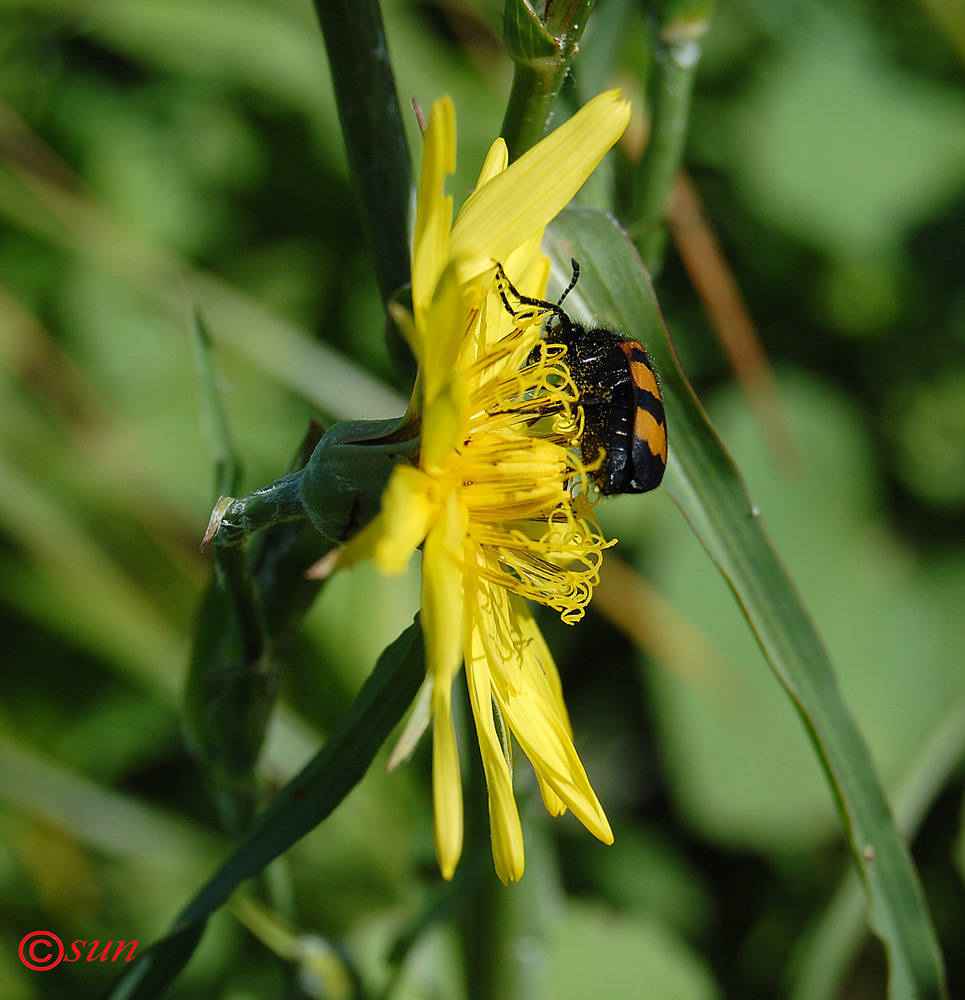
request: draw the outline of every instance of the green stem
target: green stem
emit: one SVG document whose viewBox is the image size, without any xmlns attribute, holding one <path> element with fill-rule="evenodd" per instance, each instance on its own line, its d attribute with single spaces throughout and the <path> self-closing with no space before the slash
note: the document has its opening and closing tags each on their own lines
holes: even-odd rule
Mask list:
<svg viewBox="0 0 965 1000">
<path fill-rule="evenodd" d="M 213 537 L 217 549 L 229 549 L 241 546 L 252 533 L 273 525 L 306 518 L 306 513 L 301 496 L 300 487 L 305 470 L 299 470 L 268 486 L 260 489 L 240 499 L 232 499 L 224 506 L 219 518 L 209 530 L 208 537 Z"/>
<path fill-rule="evenodd" d="M 543 136 L 571 63 L 577 52 L 587 20 L 595 4 L 595 0 L 567 0 L 555 3 L 548 1 L 541 17 L 526 0 L 507 0 L 504 19 L 504 44 L 515 65 L 513 83 L 501 133 L 507 144 L 511 159 L 516 159 L 539 141 Z"/>
<path fill-rule="evenodd" d="M 295 474 L 242 500 L 222 498 L 215 510 L 208 536 L 214 535 L 216 574 L 198 613 L 185 695 L 185 721 L 188 740 L 205 770 L 223 827 L 233 834 L 247 829 L 255 812 L 259 794 L 254 771 L 277 695 L 280 668 L 279 646 L 307 608 L 321 584 L 304 578 L 304 569 L 326 553 L 332 543 L 317 534 L 296 504 L 299 476 Z M 319 440 L 320 430 L 313 426 L 303 443 L 295 465 L 304 465 Z M 249 557 L 248 534 L 266 525 L 271 526 L 256 541 L 253 557 Z"/>
<path fill-rule="evenodd" d="M 460 917 L 458 925 L 464 944 L 463 951 L 469 1000 L 524 1000 L 545 994 L 545 968 L 532 961 L 530 947 L 523 953 L 518 946 L 521 939 L 540 952 L 545 948 L 563 905 L 555 847 L 547 830 L 548 817 L 535 787 L 520 797 L 519 804 L 526 843 L 526 870 L 521 882 L 503 886 L 492 870 L 488 792 L 479 754 L 474 751 L 472 770 L 468 781 L 466 828 L 472 861 L 485 860 L 484 871 Z"/>
<path fill-rule="evenodd" d="M 216 544 L 215 555 L 218 578 L 227 595 L 237 625 L 242 663 L 253 664 L 261 659 L 268 645 L 268 635 L 257 590 L 251 574 L 246 551 L 243 546 L 228 546 Z"/>
<path fill-rule="evenodd" d="M 491 851 L 488 843 L 476 842 L 463 856 L 451 881 L 443 882 L 429 904 L 403 932 L 395 941 L 388 955 L 390 973 L 382 990 L 377 994 L 378 1000 L 392 1000 L 401 977 L 405 961 L 412 949 L 432 927 L 449 919 L 463 907 L 475 906 L 476 892 L 483 879 L 492 878 Z"/>
<path fill-rule="evenodd" d="M 542 61 L 525 64 L 519 63 L 515 66 L 512 85 L 501 133 L 507 144 L 511 160 L 514 160 L 542 139 L 564 79 L 565 71 L 561 74 L 556 61 Z"/>
<path fill-rule="evenodd" d="M 685 13 L 663 7 L 654 28 L 654 65 L 650 85 L 651 114 L 651 134 L 635 178 L 629 230 L 648 269 L 652 271 L 660 267 L 666 238 L 663 225 L 671 192 L 682 161 L 693 87 L 701 54 L 701 40 L 707 29 L 713 4 L 708 1 Z"/>
<path fill-rule="evenodd" d="M 338 111 L 351 174 L 358 192 L 366 235 L 372 253 L 377 284 L 384 304 L 410 281 L 409 242 L 409 210 L 411 179 L 411 162 L 378 0 L 314 0 L 329 60 Z M 400 371 L 414 379 L 415 367 L 411 354 L 393 322 L 385 324 L 389 352 Z"/>
<path fill-rule="evenodd" d="M 488 864 L 467 906 L 461 912 L 458 925 L 463 941 L 463 959 L 466 969 L 467 997 L 471 1000 L 514 1000 L 516 994 L 512 943 L 517 929 L 511 922 L 511 901 L 505 896 L 514 894 L 518 886 L 503 887 Z M 465 784 L 466 823 L 465 836 L 467 851 L 471 856 L 491 858 L 490 826 L 488 791 L 480 755 L 473 748 Z"/>
<path fill-rule="evenodd" d="M 408 210 L 411 181 L 411 163 L 378 0 L 314 0 L 329 59 L 340 120 L 352 176 L 358 188 L 365 229 L 373 250 L 376 278 L 384 302 L 397 290 L 409 282 Z"/>
<path fill-rule="evenodd" d="M 214 355 L 214 347 L 210 333 L 203 319 L 197 297 L 185 277 L 184 283 L 189 302 L 189 330 L 194 350 L 200 422 L 215 466 L 216 495 L 233 494 L 238 488 L 241 477 L 241 467 L 235 447 L 232 429 L 229 421 Z"/>
</svg>

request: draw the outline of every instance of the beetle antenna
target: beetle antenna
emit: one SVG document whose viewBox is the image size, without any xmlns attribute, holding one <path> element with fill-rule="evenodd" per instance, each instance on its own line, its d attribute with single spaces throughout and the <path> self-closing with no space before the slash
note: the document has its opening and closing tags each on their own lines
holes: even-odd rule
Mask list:
<svg viewBox="0 0 965 1000">
<path fill-rule="evenodd" d="M 500 262 L 494 261 L 498 279 L 497 284 L 500 295 L 507 310 L 514 318 L 527 315 L 524 310 L 517 311 L 512 308 L 506 296 L 504 286 L 507 286 L 521 305 L 528 305 L 553 314 L 557 317 L 564 328 L 568 328 L 570 324 L 568 317 L 559 304 L 522 295 L 516 288 L 506 274 Z M 577 265 L 576 272 L 577 276 L 579 270 Z"/>
<path fill-rule="evenodd" d="M 557 302 L 557 306 L 562 306 L 563 301 L 575 286 L 579 278 L 580 272 L 580 264 L 573 258 L 571 258 L 572 274 L 572 278 L 560 297 Z"/>
</svg>

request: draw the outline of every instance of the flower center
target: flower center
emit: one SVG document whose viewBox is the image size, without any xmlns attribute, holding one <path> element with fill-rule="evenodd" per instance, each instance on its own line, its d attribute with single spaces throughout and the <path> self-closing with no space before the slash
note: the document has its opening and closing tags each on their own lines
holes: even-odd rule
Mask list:
<svg viewBox="0 0 965 1000">
<path fill-rule="evenodd" d="M 579 445 L 583 427 L 578 390 L 564 360 L 566 347 L 540 341 L 538 325 L 529 320 L 478 354 L 468 371 L 469 419 L 465 441 L 450 454 L 444 476 L 468 512 L 468 541 L 473 545 L 479 577 L 520 596 L 554 608 L 568 624 L 581 619 L 597 582 L 604 549 L 614 543 L 605 541 L 593 517 L 587 469 L 580 456 Z"/>
</svg>

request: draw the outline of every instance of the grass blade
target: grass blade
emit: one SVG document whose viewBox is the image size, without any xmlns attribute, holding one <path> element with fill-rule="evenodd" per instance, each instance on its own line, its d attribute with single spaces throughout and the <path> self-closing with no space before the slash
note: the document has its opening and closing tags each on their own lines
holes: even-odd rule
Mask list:
<svg viewBox="0 0 965 1000">
<path fill-rule="evenodd" d="M 571 208 L 558 218 L 550 234 L 551 253 L 561 273 L 568 273 L 570 256 L 580 260 L 582 279 L 568 301 L 587 308 L 587 316 L 615 326 L 646 344 L 660 372 L 672 448 L 664 485 L 729 584 L 770 665 L 800 714 L 828 778 L 869 903 L 869 924 L 887 949 L 890 972 L 889 997 L 945 998 L 944 970 L 935 934 L 906 845 L 899 836 L 870 756 L 839 690 L 827 653 L 792 583 L 769 542 L 743 482 L 680 369 L 647 274 L 628 239 L 607 215 L 589 209 Z"/>
<path fill-rule="evenodd" d="M 107 994 L 107 1000 L 147 1000 L 161 996 L 185 966 L 200 941 L 208 916 L 225 903 L 236 887 L 259 872 L 328 817 L 364 775 L 375 756 L 412 701 L 424 677 L 424 655 L 421 626 L 418 619 L 384 651 L 349 712 L 318 753 L 276 796 L 223 864 L 179 916 L 171 932 L 138 957 Z"/>
</svg>

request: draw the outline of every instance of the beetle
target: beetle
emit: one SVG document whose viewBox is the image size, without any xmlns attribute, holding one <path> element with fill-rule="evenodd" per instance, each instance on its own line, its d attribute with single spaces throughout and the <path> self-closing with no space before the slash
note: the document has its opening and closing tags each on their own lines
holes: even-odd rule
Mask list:
<svg viewBox="0 0 965 1000">
<path fill-rule="evenodd" d="M 589 328 L 572 320 L 562 308 L 563 301 L 576 284 L 580 273 L 579 263 L 572 258 L 573 277 L 556 304 L 521 295 L 509 280 L 500 264 L 496 263 L 498 289 L 506 309 L 517 319 L 523 313 L 512 308 L 504 290 L 507 286 L 520 304 L 551 313 L 556 320 L 545 332 L 545 341 L 564 345 L 567 350 L 565 359 L 579 393 L 579 406 L 583 413 L 584 429 L 581 439 L 581 453 L 600 494 L 641 493 L 655 489 L 661 482 L 667 464 L 667 434 L 665 412 L 654 368 L 648 354 L 640 343 L 620 333 L 604 328 Z"/>
</svg>

